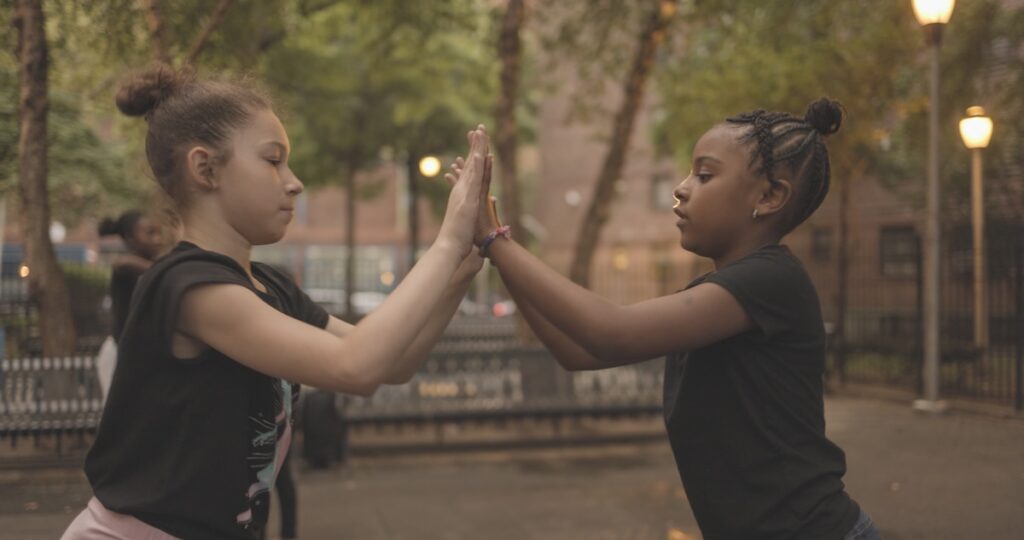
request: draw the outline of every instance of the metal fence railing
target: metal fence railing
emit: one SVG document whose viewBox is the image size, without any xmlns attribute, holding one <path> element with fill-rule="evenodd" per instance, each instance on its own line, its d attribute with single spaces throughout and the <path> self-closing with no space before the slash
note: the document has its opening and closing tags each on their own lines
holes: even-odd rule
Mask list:
<svg viewBox="0 0 1024 540">
<path fill-rule="evenodd" d="M 1024 250 L 1024 226 L 1013 229 L 998 229 L 988 237 L 989 246 L 987 286 L 989 336 L 987 348 L 976 346 L 974 339 L 974 294 L 969 245 L 965 247 L 962 234 L 949 234 L 942 250 L 940 395 L 991 402 L 1024 411 Z M 885 276 L 881 265 L 865 266 L 852 265 L 846 286 L 848 300 L 841 339 L 834 339 L 830 347 L 829 373 L 841 382 L 893 385 L 917 391 L 921 390 L 923 355 L 922 351 L 921 252 L 919 241 L 914 247 L 906 273 Z M 820 290 L 834 292 L 836 270 L 811 263 L 808 267 Z M 839 320 L 834 303 L 827 295 L 823 295 L 828 319 Z M 853 253 L 854 258 L 868 254 Z"/>
<path fill-rule="evenodd" d="M 570 373 L 562 370 L 544 348 L 509 346 L 515 331 L 514 322 L 492 319 L 461 319 L 452 325 L 418 374 L 406 385 L 384 386 L 370 398 L 339 398 L 347 421 L 354 425 L 393 425 L 490 420 L 565 417 L 611 417 L 656 414 L 661 412 L 662 362 L 652 362 L 597 372 Z M 102 399 L 92 355 L 63 358 L 12 358 L 0 360 L 0 440 L 7 440 L 14 449 L 25 439 L 51 457 L 63 455 L 66 439 L 81 441 L 96 431 L 102 411 Z M 8 452 L 0 444 L 0 467 Z"/>
</svg>

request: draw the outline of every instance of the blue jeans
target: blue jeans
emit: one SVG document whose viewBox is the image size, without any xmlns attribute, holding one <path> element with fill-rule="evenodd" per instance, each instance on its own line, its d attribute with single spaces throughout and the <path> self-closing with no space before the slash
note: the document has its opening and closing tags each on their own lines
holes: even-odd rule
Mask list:
<svg viewBox="0 0 1024 540">
<path fill-rule="evenodd" d="M 854 525 L 844 538 L 844 540 L 881 540 L 881 535 L 877 528 L 869 516 L 861 509 L 860 516 Z"/>
</svg>

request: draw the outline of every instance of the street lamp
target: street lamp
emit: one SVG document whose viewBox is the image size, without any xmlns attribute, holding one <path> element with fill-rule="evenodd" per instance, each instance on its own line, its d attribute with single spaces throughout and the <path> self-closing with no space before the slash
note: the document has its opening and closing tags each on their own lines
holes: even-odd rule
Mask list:
<svg viewBox="0 0 1024 540">
<path fill-rule="evenodd" d="M 913 0 L 913 7 L 916 18 L 925 31 L 926 41 L 930 49 L 930 89 L 926 219 L 924 251 L 925 256 L 923 293 L 924 323 L 924 399 L 914 401 L 915 409 L 936 412 L 945 410 L 945 403 L 938 401 L 940 345 L 939 333 L 940 321 L 940 261 L 941 239 L 939 216 L 940 193 L 939 182 L 939 56 L 943 28 L 951 16 L 956 0 Z"/>
<path fill-rule="evenodd" d="M 986 253 L 984 232 L 985 222 L 983 179 L 982 149 L 986 148 L 991 140 L 993 125 L 991 118 L 987 117 L 983 108 L 977 105 L 967 108 L 967 117 L 961 120 L 959 124 L 961 136 L 966 147 L 972 151 L 971 185 L 974 277 L 974 337 L 975 345 L 983 355 L 987 351 L 989 340 L 988 322 Z"/>
<path fill-rule="evenodd" d="M 419 162 L 419 171 L 424 177 L 431 178 L 435 177 L 440 172 L 441 166 L 440 160 L 434 156 L 425 156 Z"/>
<path fill-rule="evenodd" d="M 418 251 L 419 222 L 418 215 L 418 201 L 419 195 L 418 174 L 425 178 L 433 178 L 439 174 L 442 166 L 440 159 L 432 155 L 424 156 L 417 161 L 413 152 L 407 156 L 406 166 L 408 179 L 408 192 L 409 196 L 408 203 L 409 251 L 409 266 L 410 270 L 415 263 Z"/>
</svg>

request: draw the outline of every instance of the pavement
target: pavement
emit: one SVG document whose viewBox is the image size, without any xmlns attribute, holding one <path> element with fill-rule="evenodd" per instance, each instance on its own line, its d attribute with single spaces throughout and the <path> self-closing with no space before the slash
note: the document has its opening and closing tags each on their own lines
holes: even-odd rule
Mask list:
<svg viewBox="0 0 1024 540">
<path fill-rule="evenodd" d="M 460 450 L 395 452 L 370 433 L 353 435 L 356 454 L 348 466 L 323 471 L 299 470 L 299 538 L 374 540 L 552 539 L 561 540 L 685 540 L 701 538 L 656 417 L 611 423 L 584 423 L 559 427 L 566 440 L 591 439 L 589 444 L 510 447 L 465 444 Z M 871 514 L 887 540 L 952 539 L 1018 540 L 1024 536 L 1024 420 L 968 413 L 929 414 L 914 412 L 909 403 L 843 396 L 826 399 L 828 435 L 846 451 L 848 460 L 847 487 L 851 495 Z M 80 472 L 71 470 L 0 471 L 0 539 L 56 539 L 89 498 L 89 488 Z M 446 441 L 491 437 L 487 427 L 446 434 Z M 518 430 L 532 431 L 524 436 L 538 437 L 544 426 L 525 427 L 510 424 L 502 430 L 507 439 Z M 613 443 L 593 444 L 593 438 L 611 432 Z M 271 531 L 276 531 L 277 513 L 271 517 Z"/>
</svg>

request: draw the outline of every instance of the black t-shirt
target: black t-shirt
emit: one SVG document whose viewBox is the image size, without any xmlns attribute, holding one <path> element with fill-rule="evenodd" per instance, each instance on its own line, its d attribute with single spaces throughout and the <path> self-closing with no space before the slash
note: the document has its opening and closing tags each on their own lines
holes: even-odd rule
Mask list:
<svg viewBox="0 0 1024 540">
<path fill-rule="evenodd" d="M 166 532 L 185 539 L 258 539 L 269 514 L 269 494 L 291 439 L 291 411 L 298 394 L 298 386 L 257 372 L 209 348 L 194 359 L 178 359 L 171 353 L 171 339 L 176 326 L 181 299 L 191 287 L 217 283 L 243 285 L 283 313 L 323 329 L 329 316 L 284 275 L 263 264 L 252 263 L 252 273 L 269 291 L 265 294 L 256 290 L 241 267 L 231 258 L 183 242 L 158 262 L 139 280 L 118 350 L 118 364 L 95 443 L 87 456 L 85 470 L 97 498 L 110 510 L 131 515 Z"/>
<path fill-rule="evenodd" d="M 842 538 L 855 523 L 860 507 L 844 492 L 845 454 L 825 437 L 823 386 L 826 338 L 817 293 L 799 261 L 784 246 L 770 245 L 689 284 L 688 289 L 702 283 L 714 283 L 730 291 L 754 322 L 754 329 L 700 349 L 670 356 L 666 363 L 664 398 L 665 422 L 677 466 L 696 519 L 706 539 L 815 539 Z"/>
<path fill-rule="evenodd" d="M 130 265 L 121 264 L 116 266 L 112 269 L 110 288 L 112 321 L 111 334 L 116 341 L 120 340 L 120 335 L 123 330 L 127 317 L 133 292 L 138 280 L 143 273 L 140 269 Z"/>
</svg>

